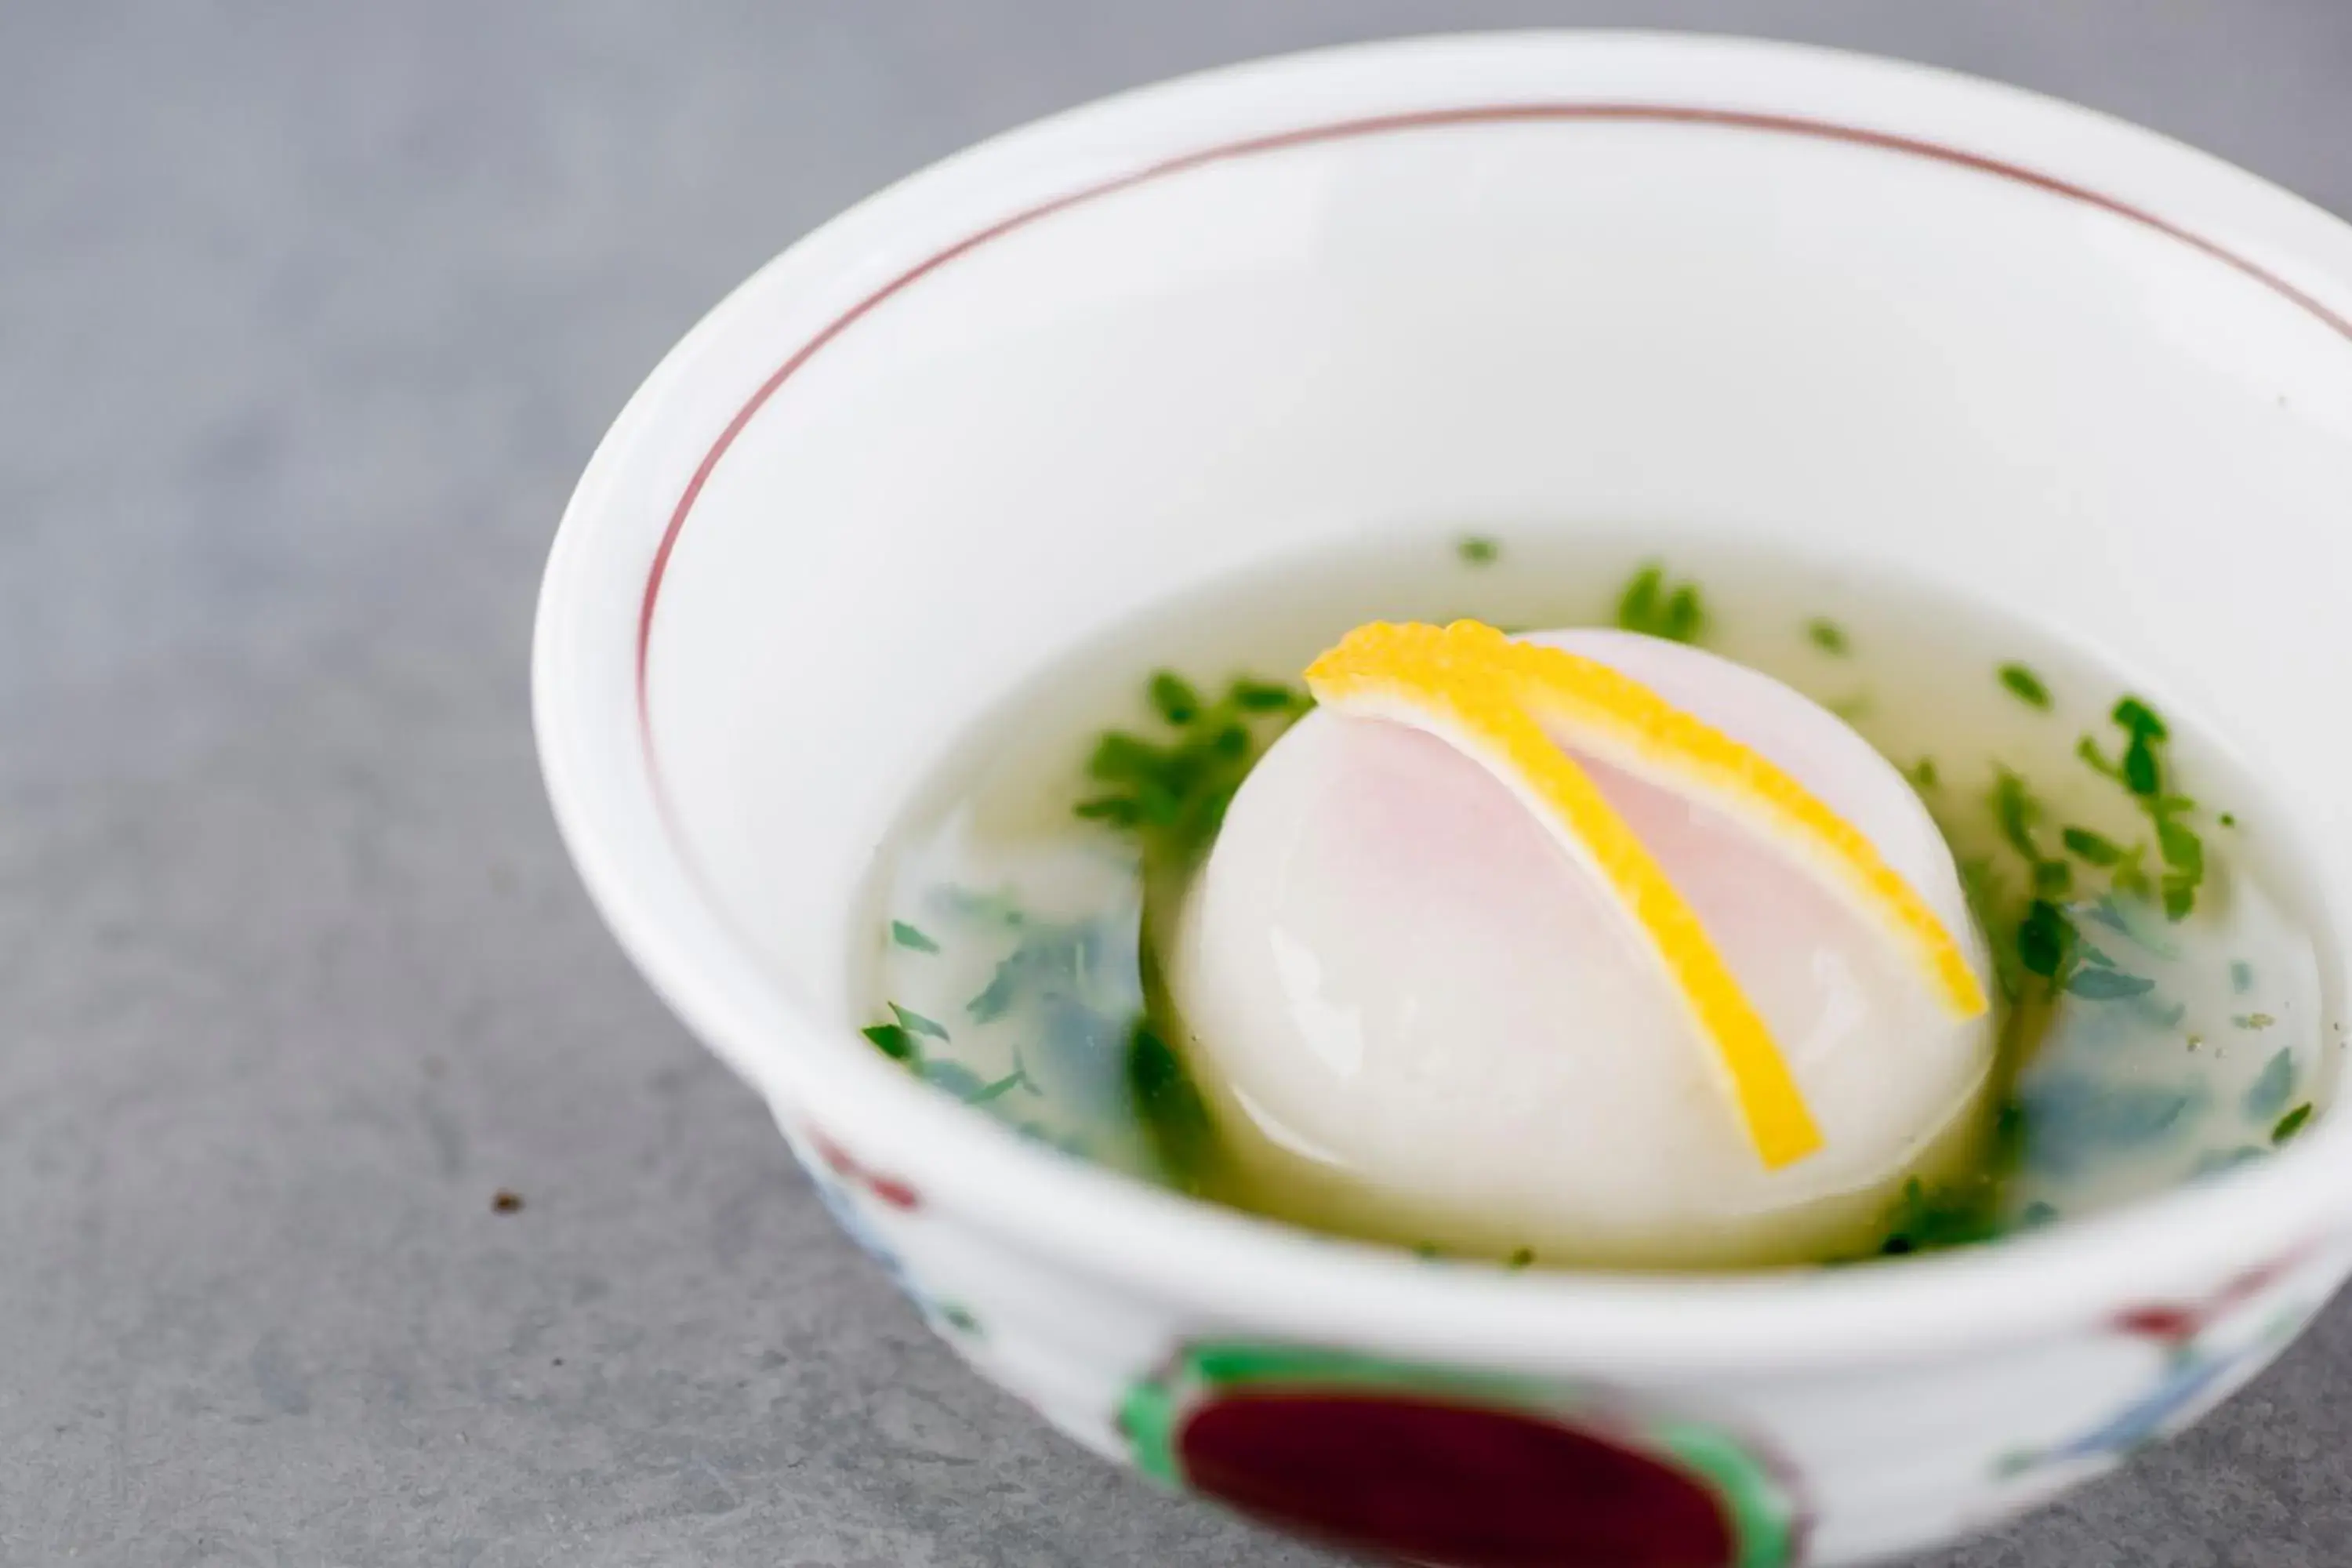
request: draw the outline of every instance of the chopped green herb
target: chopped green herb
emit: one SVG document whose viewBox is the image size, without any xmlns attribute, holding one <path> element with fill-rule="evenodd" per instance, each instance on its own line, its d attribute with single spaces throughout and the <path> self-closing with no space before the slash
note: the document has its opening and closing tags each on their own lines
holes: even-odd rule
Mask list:
<svg viewBox="0 0 2352 1568">
<path fill-rule="evenodd" d="M 1465 563 L 1472 565 L 1484 565 L 1491 563 L 1498 558 L 1500 552 L 1499 544 L 1494 539 L 1479 536 L 1467 536 L 1458 541 L 1456 548 L 1459 557 Z"/>
<path fill-rule="evenodd" d="M 887 1005 L 900 1026 L 911 1035 L 922 1036 L 943 1040 L 950 1039 L 949 1030 L 936 1022 L 894 1002 Z"/>
<path fill-rule="evenodd" d="M 2163 721 L 2150 708 L 2135 697 L 2126 696 L 2117 702 L 2111 714 L 2114 722 L 2134 736 L 2159 742 L 2168 738 L 2168 731 Z"/>
<path fill-rule="evenodd" d="M 2021 664 L 2011 663 L 2000 667 L 1998 673 L 2000 683 L 2013 695 L 2034 708 L 2047 710 L 2052 706 L 2051 695 L 2046 686 L 2036 673 Z"/>
<path fill-rule="evenodd" d="M 934 888 L 928 900 L 941 912 L 960 920 L 1010 928 L 1021 927 L 1026 918 L 1009 889 L 985 894 L 950 883 Z"/>
<path fill-rule="evenodd" d="M 2066 915 L 2048 900 L 2037 899 L 2032 904 L 2018 931 L 2019 957 L 2028 973 L 2057 981 L 2073 968 L 2077 932 Z"/>
<path fill-rule="evenodd" d="M 2078 826 L 2067 826 L 2062 832 L 2062 840 L 2067 849 L 2089 865 L 2109 868 L 2122 860 L 2124 852 L 2121 847 L 2096 832 Z"/>
<path fill-rule="evenodd" d="M 2091 918 L 2128 938 L 2137 946 L 2156 956 L 2170 961 L 2179 958 L 2179 949 L 2150 918 L 2147 906 L 2136 900 L 2110 896 L 2100 899 L 2091 910 Z"/>
<path fill-rule="evenodd" d="M 937 942 L 919 928 L 902 921 L 892 921 L 890 927 L 891 937 L 897 945 L 915 952 L 937 954 L 940 950 Z"/>
<path fill-rule="evenodd" d="M 1897 1204 L 1881 1253 L 1885 1256 L 1899 1256 L 1990 1240 L 2000 1233 L 1997 1213 L 1998 1184 L 1988 1175 L 1979 1174 L 1930 1188 L 1916 1176 L 1908 1181 Z"/>
<path fill-rule="evenodd" d="M 2021 775 L 2005 766 L 1999 769 L 1991 799 L 1992 809 L 2007 843 L 2030 863 L 2039 863 L 2042 858 L 2032 832 L 2042 816 L 2042 808 Z"/>
<path fill-rule="evenodd" d="M 2204 865 L 2201 840 L 2195 833 L 2175 818 L 2166 817 L 2158 823 L 2158 849 L 2165 865 L 2174 873 L 2194 880 L 2201 879 Z"/>
<path fill-rule="evenodd" d="M 918 1055 L 916 1045 L 908 1031 L 895 1023 L 866 1026 L 861 1032 L 885 1056 L 895 1061 L 906 1062 L 913 1060 Z"/>
<path fill-rule="evenodd" d="M 1988 932 L 2006 930 L 2011 922 L 2007 891 L 2001 877 L 1990 856 L 1974 856 L 1962 860 L 1958 867 L 1966 902 L 1979 926 Z M 2003 998 L 2013 1001 L 2022 993 L 2024 972 L 2013 942 L 1996 942 L 1991 945 L 1996 981 Z"/>
<path fill-rule="evenodd" d="M 1200 694 L 1192 684 L 1171 671 L 1160 670 L 1151 677 L 1149 685 L 1149 700 L 1163 720 L 1171 725 L 1180 727 L 1190 723 L 1201 713 L 1202 705 Z"/>
<path fill-rule="evenodd" d="M 1007 1015 L 1024 998 L 1045 1009 L 1066 1003 L 1084 1016 L 1101 1011 L 1097 979 L 1121 968 L 1111 949 L 1122 939 L 1108 920 L 1085 920 L 1065 922 L 1032 919 L 1019 926 L 1020 938 L 1012 952 L 997 964 L 987 985 L 966 1004 L 966 1015 L 976 1024 L 988 1024 Z"/>
<path fill-rule="evenodd" d="M 2296 1075 L 2292 1048 L 2282 1047 L 2268 1061 L 2254 1083 L 2246 1090 L 2242 1102 L 2245 1118 L 2255 1122 L 2272 1122 L 2287 1108 L 2294 1091 Z"/>
<path fill-rule="evenodd" d="M 1306 694 L 1287 685 L 1244 677 L 1235 680 L 1229 690 L 1228 700 L 1245 712 L 1303 711 L 1314 704 Z"/>
<path fill-rule="evenodd" d="M 1808 623 L 1807 637 L 1816 647 L 1834 657 L 1843 657 L 1850 653 L 1850 640 L 1845 631 L 1836 623 L 1825 618 L 1816 618 Z"/>
<path fill-rule="evenodd" d="M 2235 993 L 2242 994 L 2250 991 L 2253 984 L 2253 973 L 2251 963 L 2242 960 L 2235 960 L 2230 963 L 2230 974 L 2232 989 Z"/>
<path fill-rule="evenodd" d="M 967 1066 L 952 1060 L 939 1059 L 921 1062 L 917 1074 L 922 1080 L 968 1102 L 983 1091 L 985 1084 L 979 1075 Z"/>
<path fill-rule="evenodd" d="M 1916 1177 L 1907 1182 L 1889 1217 L 1888 1234 L 1880 1250 L 1882 1256 L 1896 1256 L 1988 1240 L 2002 1234 L 2003 1194 L 2007 1183 L 2021 1164 L 2026 1150 L 2026 1117 L 2023 1106 L 2014 1101 L 2003 1102 L 1993 1121 L 1983 1158 L 1968 1174 L 1931 1186 Z"/>
<path fill-rule="evenodd" d="M 2115 1000 L 2142 995 L 2153 989 L 2154 980 L 2127 974 L 2115 969 L 2085 966 L 2076 970 L 2067 981 L 2065 988 L 2070 994 L 2095 1001 Z"/>
<path fill-rule="evenodd" d="M 1137 1020 L 1129 1034 L 1126 1072 L 1129 1093 L 1164 1173 L 1182 1191 L 1198 1191 L 1214 1152 L 1214 1131 L 1209 1112 L 1181 1058 L 1146 1021 Z"/>
<path fill-rule="evenodd" d="M 2258 1031 L 2273 1026 L 2276 1021 L 2271 1014 L 2261 1012 L 2232 1016 L 2232 1023 L 2234 1026 L 2242 1030 Z"/>
<path fill-rule="evenodd" d="M 2201 839 L 2172 813 L 2188 808 L 2188 803 L 2166 798 L 2150 803 L 2149 811 L 2156 824 L 2159 854 L 2168 870 L 2162 883 L 2167 918 L 2178 921 L 2192 910 L 2196 892 L 2203 879 L 2205 868 Z"/>
<path fill-rule="evenodd" d="M 2220 825 L 2226 828 L 2235 828 L 2238 825 L 2237 817 L 2232 814 L 2228 812 L 2224 812 L 2220 814 L 2217 819 Z"/>
<path fill-rule="evenodd" d="M 967 1103 L 976 1106 L 987 1104 L 1016 1087 L 1028 1087 L 1024 1073 L 1017 1070 L 979 1089 L 967 1097 Z"/>
<path fill-rule="evenodd" d="M 2035 893 L 2044 897 L 2062 897 L 2070 891 L 2073 884 L 2073 868 L 2064 860 L 2042 860 L 2035 865 L 2033 879 Z"/>
<path fill-rule="evenodd" d="M 1506 1268 L 1515 1270 L 1527 1268 L 1534 1263 L 1536 1256 L 1533 1249 L 1523 1247 L 1513 1251 L 1506 1260 Z"/>
<path fill-rule="evenodd" d="M 2126 696 L 2116 704 L 2110 717 L 2126 733 L 2126 745 L 2119 760 L 2110 762 L 2093 737 L 2082 737 L 2076 753 L 2095 770 L 2124 785 L 2148 816 L 2156 831 L 2158 855 L 2165 868 L 2159 892 L 2168 920 L 2178 921 L 2191 912 L 2205 870 L 2201 839 L 2183 818 L 2196 807 L 2192 798 L 2167 792 L 2161 745 L 2169 733 L 2164 722 L 2144 701 Z M 2149 894 L 2156 890 L 2146 871 L 2140 847 L 2137 846 L 2117 868 L 2116 882 L 2119 890 Z"/>
<path fill-rule="evenodd" d="M 1415 1257 L 1424 1261 L 1437 1260 L 1442 1255 L 1440 1249 L 1434 1242 L 1423 1241 L 1415 1244 L 1412 1248 Z"/>
<path fill-rule="evenodd" d="M 1617 623 L 1620 628 L 1686 644 L 1698 642 L 1706 628 L 1707 616 L 1696 585 L 1688 583 L 1669 585 L 1663 564 L 1651 563 L 1636 574 L 1622 595 L 1617 610 Z"/>
<path fill-rule="evenodd" d="M 2273 1145 L 2283 1145 L 2296 1136 L 2314 1115 L 2314 1105 L 2310 1102 L 2305 1102 L 2285 1113 L 2273 1128 L 2270 1138 Z"/>
<path fill-rule="evenodd" d="M 1939 781 L 1937 765 L 1932 757 L 1922 757 L 1908 772 L 1907 775 L 1915 785 L 1920 790 L 1933 790 L 1938 787 Z"/>
<path fill-rule="evenodd" d="M 1175 733 L 1164 742 L 1117 730 L 1099 737 L 1086 766 L 1088 776 L 1108 787 L 1106 793 L 1076 805 L 1075 815 L 1141 837 L 1148 857 L 1181 866 L 1213 839 L 1226 807 L 1264 743 L 1312 703 L 1287 686 L 1249 679 L 1235 681 L 1220 700 L 1206 703 L 1195 686 L 1169 671 L 1153 676 L 1147 693 L 1153 710 Z"/>
</svg>

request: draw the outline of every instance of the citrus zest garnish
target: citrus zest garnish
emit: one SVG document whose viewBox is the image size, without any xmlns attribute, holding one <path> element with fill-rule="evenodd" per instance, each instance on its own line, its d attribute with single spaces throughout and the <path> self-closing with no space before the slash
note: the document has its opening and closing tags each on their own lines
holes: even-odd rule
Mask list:
<svg viewBox="0 0 2352 1568">
<path fill-rule="evenodd" d="M 1772 763 L 1605 665 L 1555 648 L 1517 642 L 1477 622 L 1445 626 L 1376 624 L 1358 628 L 1313 663 L 1305 678 L 1324 705 L 1403 723 L 1445 739 L 1515 793 L 1569 853 L 1604 881 L 1640 931 L 1718 1061 L 1759 1157 L 1778 1170 L 1819 1150 L 1823 1140 L 1784 1057 L 1692 909 L 1582 766 L 1553 740 L 1546 722 L 1568 731 L 1578 744 L 1654 783 L 1706 798 L 1749 821 L 1899 937 L 1921 957 L 1947 1007 L 1962 1017 L 1979 1015 L 1988 1005 L 1967 956 L 1916 892 L 1879 858 L 1869 841 Z"/>
<path fill-rule="evenodd" d="M 1664 700 L 1651 689 L 1601 661 L 1547 646 L 1514 643 L 1490 629 L 1462 623 L 1464 635 L 1490 632 L 1528 672 L 1528 697 L 1580 749 L 1662 788 L 1694 796 L 1748 825 L 1906 950 L 1949 1016 L 1961 1021 L 1982 1016 L 1990 1003 L 1966 950 L 1919 893 L 1881 857 L 1872 840 L 1763 755 Z"/>
</svg>

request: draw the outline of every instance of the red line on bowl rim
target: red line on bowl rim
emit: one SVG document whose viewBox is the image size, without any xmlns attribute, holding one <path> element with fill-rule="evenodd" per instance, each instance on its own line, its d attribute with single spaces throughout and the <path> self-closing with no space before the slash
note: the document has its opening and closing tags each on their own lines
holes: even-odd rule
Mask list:
<svg viewBox="0 0 2352 1568">
<path fill-rule="evenodd" d="M 1638 102 L 1517 102 L 1447 108 L 1360 118 L 1268 133 L 1179 154 L 1029 206 L 942 248 L 890 279 L 827 323 L 787 359 L 740 406 L 700 461 L 672 513 L 649 567 L 638 619 L 635 669 L 640 737 L 660 795 L 652 742 L 647 677 L 651 637 L 657 601 L 677 542 L 696 502 L 719 463 L 759 411 L 794 374 L 850 327 L 908 286 L 980 247 L 1057 213 L 1175 174 L 1273 151 L 1398 132 L 1484 123 L 1623 121 L 1723 127 L 1876 148 L 1979 172 L 2097 208 L 2187 245 L 2269 289 L 2350 341 L 2352 321 L 2256 262 L 2144 208 L 2044 172 L 1925 139 L 1798 116 Z"/>
</svg>

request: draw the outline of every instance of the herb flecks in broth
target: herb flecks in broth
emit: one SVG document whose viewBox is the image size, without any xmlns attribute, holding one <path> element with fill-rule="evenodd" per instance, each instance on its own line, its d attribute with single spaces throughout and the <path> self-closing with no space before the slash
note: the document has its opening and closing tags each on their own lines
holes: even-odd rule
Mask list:
<svg viewBox="0 0 2352 1568">
<path fill-rule="evenodd" d="M 1136 1020 L 1129 1037 L 1126 1065 L 1129 1086 L 1155 1155 L 1171 1184 L 1186 1192 L 1204 1190 L 1215 1158 L 1215 1134 L 1209 1112 L 1181 1057 L 1144 1018 Z"/>
<path fill-rule="evenodd" d="M 1087 764 L 1087 776 L 1104 789 L 1075 805 L 1076 816 L 1137 837 L 1150 857 L 1176 864 L 1190 863 L 1213 838 L 1234 793 L 1272 739 L 1313 704 L 1305 693 L 1285 684 L 1252 678 L 1236 679 L 1214 701 L 1203 701 L 1192 682 L 1165 670 L 1151 677 L 1148 696 L 1166 733 L 1156 738 L 1116 729 L 1099 737 Z"/>
<path fill-rule="evenodd" d="M 1660 559 L 1622 577 L 1622 554 L 1563 575 L 1546 539 L 1441 533 L 1402 549 L 1385 578 L 1298 614 L 1301 628 L 1357 608 L 1423 620 L 1477 619 L 1529 629 L 1603 623 L 1739 658 L 1835 709 L 1903 771 L 1949 842 L 2006 1004 L 2001 1052 L 1978 1158 L 1902 1191 L 1870 1256 L 1901 1256 L 1992 1239 L 2264 1159 L 2324 1113 L 2331 1083 L 2319 974 L 2305 934 L 2240 857 L 2263 846 L 2259 832 L 2207 835 L 2257 816 L 2252 799 L 2212 812 L 2176 779 L 2171 725 L 2144 699 L 2079 706 L 2120 685 L 2054 646 L 1987 631 L 1974 645 L 1827 578 L 1706 571 L 1707 593 Z M 1170 909 L 1257 759 L 1312 702 L 1280 679 L 1202 680 L 1202 668 L 1297 668 L 1310 645 L 1260 634 L 1281 626 L 1297 580 L 1263 598 L 1230 645 L 1166 625 L 1137 640 L 1123 721 L 1097 679 L 1064 729 L 1043 701 L 998 731 L 1037 763 L 1058 752 L 1082 760 L 1057 775 L 1024 767 L 1018 835 L 985 838 L 976 859 L 943 847 L 911 860 L 877 920 L 874 1048 L 910 1072 L 1035 1138 L 1204 1197 L 1234 1199 L 1218 1181 L 1218 1125 L 1186 1062 L 1192 1045 L 1154 973 L 1151 909 Z M 1516 1268 L 1539 1265 L 1508 1232 L 1486 1247 L 1446 1245 L 1450 1255 Z M 2209 752 L 2192 733 L 2178 742 L 2196 796 L 2210 796 Z M 1572 1249 L 1543 1243 L 1541 1267 L 1573 1262 Z M 992 788 L 977 774 L 958 803 Z M 1218 624 L 1189 605 L 1187 626 Z"/>
<path fill-rule="evenodd" d="M 1615 619 L 1619 628 L 1684 644 L 1697 644 L 1708 630 L 1709 616 L 1696 584 L 1690 582 L 1671 583 L 1663 563 L 1651 563 L 1642 568 L 1628 584 L 1618 600 Z"/>
<path fill-rule="evenodd" d="M 2053 699 L 2047 685 L 2034 670 L 2021 664 L 2011 663 L 2000 667 L 1998 672 L 1999 680 L 2008 691 L 2030 707 L 2046 710 L 2053 707 Z"/>
<path fill-rule="evenodd" d="M 2190 823 L 2197 802 L 2171 789 L 2164 747 L 2170 735 L 2165 721 L 2140 699 L 2126 696 L 2115 705 L 2110 721 L 2123 731 L 2123 750 L 2111 758 L 2095 737 L 2084 736 L 2078 744 L 2077 754 L 2095 771 L 2121 784 L 2150 822 L 2156 855 L 2163 868 L 2158 890 L 2167 917 L 2176 922 L 2190 913 L 2206 874 L 2203 841 Z M 2145 883 L 2145 846 L 2140 859 L 2126 859 L 2133 872 Z"/>
<path fill-rule="evenodd" d="M 919 1054 L 910 1033 L 901 1026 L 894 1023 L 868 1026 L 860 1032 L 885 1057 L 895 1061 L 914 1062 Z"/>
<path fill-rule="evenodd" d="M 2242 1097 L 2243 1113 L 2249 1121 L 2273 1126 L 2286 1110 L 2295 1090 L 2297 1073 L 2292 1049 L 2282 1047 L 2269 1058 L 2261 1076 Z"/>
<path fill-rule="evenodd" d="M 2024 1147 L 2025 1115 L 2022 1108 L 2014 1102 L 2004 1104 L 1995 1117 L 1988 1142 L 1976 1167 L 1959 1177 L 1931 1184 L 1915 1177 L 1908 1182 L 1887 1223 L 1887 1236 L 1877 1249 L 1880 1256 L 1895 1257 L 1968 1245 L 1997 1238 L 2010 1228 L 2007 1212 L 2007 1184 L 2021 1163 Z"/>
</svg>

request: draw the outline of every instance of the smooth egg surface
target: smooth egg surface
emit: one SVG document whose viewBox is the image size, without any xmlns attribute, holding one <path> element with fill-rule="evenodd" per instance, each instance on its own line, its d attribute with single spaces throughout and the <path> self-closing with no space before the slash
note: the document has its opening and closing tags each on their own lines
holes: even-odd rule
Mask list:
<svg viewBox="0 0 2352 1568">
<path fill-rule="evenodd" d="M 1776 1172 L 1759 1160 L 1704 1040 L 1627 913 L 1495 776 L 1442 739 L 1398 724 L 1327 710 L 1313 712 L 1279 740 L 1243 784 L 1176 920 L 1168 980 L 1187 1056 L 1253 1205 L 1315 1226 L 1473 1255 L 1638 1267 L 1718 1267 L 1813 1260 L 1873 1243 L 1905 1182 L 1957 1170 L 1975 1154 L 1996 1053 L 1994 1017 L 1954 1019 L 1902 945 L 1754 826 L 1585 756 L 1580 761 L 1692 908 L 1780 1046 L 1826 1140 L 1822 1151 Z M 1771 678 L 1696 648 L 1621 632 L 1580 629 L 1534 637 L 1611 666 L 1772 762 L 1864 836 L 1959 940 L 1988 994 L 1993 980 L 1948 847 L 1906 780 L 1842 719 Z"/>
</svg>

